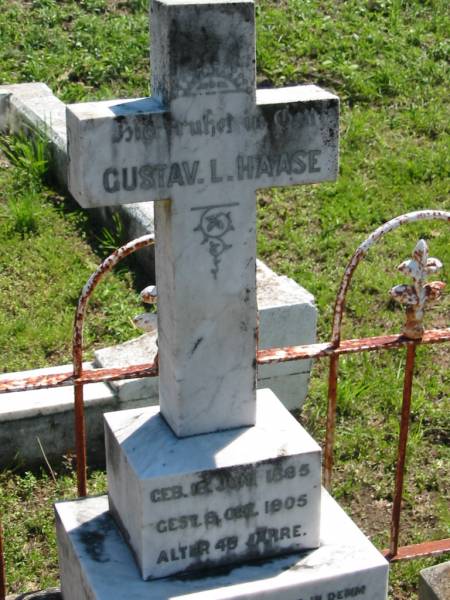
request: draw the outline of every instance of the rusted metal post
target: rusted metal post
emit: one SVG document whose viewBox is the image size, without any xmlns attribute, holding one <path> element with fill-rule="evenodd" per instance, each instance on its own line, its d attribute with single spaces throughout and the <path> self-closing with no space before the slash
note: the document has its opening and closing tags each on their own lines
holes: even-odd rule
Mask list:
<svg viewBox="0 0 450 600">
<path fill-rule="evenodd" d="M 87 301 L 86 296 L 82 293 L 76 310 L 73 340 L 73 365 L 74 387 L 74 406 L 75 428 L 76 465 L 77 477 L 77 486 L 78 496 L 83 497 L 87 496 L 87 471 L 86 438 L 84 408 L 84 385 L 76 380 L 81 377 L 83 368 L 82 365 L 83 341 L 83 322 Z"/>
<path fill-rule="evenodd" d="M 6 581 L 5 568 L 4 555 L 3 540 L 2 527 L 1 514 L 0 516 L 0 600 L 5 600 L 6 596 Z"/>
<path fill-rule="evenodd" d="M 325 451 L 324 462 L 324 486 L 329 490 L 331 485 L 333 462 L 333 454 L 335 433 L 336 419 L 337 391 L 338 370 L 339 362 L 339 355 L 333 354 L 330 358 L 328 393 L 328 403 L 326 429 Z"/>
<path fill-rule="evenodd" d="M 85 497 L 87 494 L 87 463 L 86 440 L 86 436 L 84 410 L 84 396 L 83 389 L 84 387 L 82 383 L 75 383 L 74 388 L 74 392 L 75 396 L 74 401 L 75 423 L 76 462 L 77 474 L 77 489 L 79 497 Z"/>
<path fill-rule="evenodd" d="M 403 493 L 404 473 L 406 457 L 406 452 L 409 429 L 412 389 L 416 351 L 416 343 L 413 342 L 407 346 L 406 362 L 403 389 L 403 397 L 398 450 L 395 485 L 395 490 L 391 521 L 391 533 L 389 553 L 388 558 L 392 558 L 397 554 L 400 524 L 401 506 Z"/>
<path fill-rule="evenodd" d="M 88 280 L 83 289 L 79 299 L 75 315 L 72 345 L 74 390 L 75 434 L 77 461 L 77 480 L 78 494 L 82 497 L 87 495 L 87 481 L 86 438 L 84 408 L 84 384 L 81 380 L 83 369 L 82 359 L 83 355 L 83 328 L 86 309 L 90 298 L 96 287 L 105 276 L 124 258 L 138 250 L 154 244 L 154 235 L 145 235 L 130 242 L 119 248 L 104 260 Z"/>
</svg>

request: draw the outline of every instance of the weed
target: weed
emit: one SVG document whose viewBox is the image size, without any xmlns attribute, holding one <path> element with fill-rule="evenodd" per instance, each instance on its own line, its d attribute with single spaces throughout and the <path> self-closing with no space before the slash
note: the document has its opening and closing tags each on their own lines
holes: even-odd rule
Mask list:
<svg viewBox="0 0 450 600">
<path fill-rule="evenodd" d="M 107 256 L 121 246 L 124 242 L 124 227 L 119 213 L 115 212 L 112 216 L 112 223 L 111 227 L 103 227 L 100 234 L 97 238 L 99 247 L 102 253 Z"/>
<path fill-rule="evenodd" d="M 39 206 L 41 202 L 41 198 L 35 192 L 25 190 L 21 195 L 10 197 L 7 202 L 8 210 L 11 221 L 11 229 L 23 237 L 37 232 L 39 220 L 38 218 Z"/>
<path fill-rule="evenodd" d="M 0 149 L 12 165 L 16 166 L 21 172 L 22 177 L 28 185 L 30 190 L 39 191 L 47 176 L 48 171 L 49 157 L 48 142 L 45 133 L 34 130 L 33 135 L 29 137 L 22 133 L 12 136 L 6 136 L 0 139 Z"/>
</svg>

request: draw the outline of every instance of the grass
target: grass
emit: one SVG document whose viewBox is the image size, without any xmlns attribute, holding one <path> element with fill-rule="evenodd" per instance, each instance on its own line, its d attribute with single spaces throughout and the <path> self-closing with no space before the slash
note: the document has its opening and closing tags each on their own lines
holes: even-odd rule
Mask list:
<svg viewBox="0 0 450 600">
<path fill-rule="evenodd" d="M 3 155 L 0 171 L 0 341 L 2 348 L 1 372 L 6 372 L 63 363 L 71 361 L 71 337 L 75 307 L 82 287 L 101 259 L 87 242 L 90 237 L 102 255 L 108 254 L 112 234 L 99 236 L 99 240 L 93 239 L 92 226 L 87 216 L 45 183 L 47 164 L 45 142 L 39 141 L 33 145 L 23 139 L 4 138 L 1 144 Z M 139 312 L 140 304 L 129 273 L 117 272 L 98 288 L 92 300 L 86 323 L 86 357 L 90 356 L 94 347 L 136 336 L 136 330 L 131 323 L 131 318 Z"/>
<path fill-rule="evenodd" d="M 8 583 L 10 591 L 46 589 L 54 586 L 56 582 L 55 578 L 58 568 L 56 549 L 56 536 L 53 512 L 53 503 L 60 499 L 76 496 L 76 480 L 71 471 L 67 469 L 60 473 L 55 482 L 49 475 L 42 473 L 38 475 L 28 472 L 21 476 L 8 472 L 0 473 L 0 503 L 4 512 L 3 526 L 6 530 L 5 560 L 8 567 Z M 92 494 L 104 493 L 106 489 L 106 476 L 100 472 L 94 472 L 89 479 L 89 489 Z M 67 466 L 72 466 L 68 457 Z"/>
<path fill-rule="evenodd" d="M 379 224 L 401 213 L 426 208 L 450 210 L 449 108 L 447 98 L 450 17 L 445 0 L 321 0 L 257 1 L 258 80 L 261 85 L 316 83 L 333 91 L 341 97 L 341 162 L 338 182 L 259 193 L 258 253 L 272 268 L 299 281 L 315 295 L 320 314 L 318 338 L 323 341 L 330 338 L 332 308 L 340 277 L 354 249 Z M 1 169 L 0 310 L 7 330 L 0 337 L 7 367 L 24 368 L 47 362 L 62 362 L 62 342 L 49 331 L 51 319 L 68 335 L 75 299 L 82 281 L 98 260 L 84 243 L 89 228 L 84 214 L 75 210 L 51 188 L 42 185 L 36 191 L 27 181 L 27 169 L 16 159 L 14 166 Z M 0 83 L 44 80 L 66 102 L 99 98 L 134 97 L 147 94 L 149 77 L 146 2 L 45 0 L 25 2 L 0 0 Z M 333 493 L 379 547 L 387 546 L 404 361 L 403 350 L 341 359 L 338 398 L 336 465 Z M 449 536 L 448 498 L 450 363 L 448 345 L 421 348 L 417 357 L 401 544 Z M 448 283 L 450 259 L 447 224 L 435 222 L 399 228 L 376 245 L 358 269 L 348 299 L 343 336 L 347 338 L 400 331 L 405 314 L 387 295 L 393 285 L 409 282 L 395 267 L 409 256 L 420 236 L 428 240 L 431 254 L 445 262 L 439 277 Z M 73 481 L 63 472 L 55 484 L 45 476 L 23 476 L 3 474 L 1 504 L 7 517 L 8 577 L 12 591 L 54 584 L 57 573 L 51 513 L 38 512 L 53 498 L 74 495 Z M 134 302 L 122 306 L 130 284 L 120 276 L 94 307 L 90 344 L 127 337 L 127 314 L 134 314 Z M 298 417 L 317 440 L 324 440 L 327 364 L 323 359 L 314 365 L 309 397 Z M 415 600 L 419 570 L 431 559 L 391 566 L 391 600 Z M 449 326 L 450 294 L 426 316 L 427 327 Z M 66 248 L 71 262 L 61 263 L 42 236 L 48 224 L 51 239 Z M 106 233 L 102 238 L 105 249 L 113 243 Z M 39 168 L 39 156 L 32 154 L 32 164 Z M 30 561 L 27 549 L 38 548 Z M 55 305 L 55 296 L 61 292 L 63 301 Z M 17 154 L 28 161 L 26 148 Z M 32 489 L 25 502 L 23 488 Z M 37 247 L 43 255 L 42 263 L 36 257 Z M 68 272 L 78 275 L 69 283 Z M 32 523 L 27 531 L 18 525 Z M 45 318 L 36 326 L 39 313 Z M 42 182 L 42 174 L 31 178 Z M 20 281 L 20 297 L 15 291 Z"/>
</svg>

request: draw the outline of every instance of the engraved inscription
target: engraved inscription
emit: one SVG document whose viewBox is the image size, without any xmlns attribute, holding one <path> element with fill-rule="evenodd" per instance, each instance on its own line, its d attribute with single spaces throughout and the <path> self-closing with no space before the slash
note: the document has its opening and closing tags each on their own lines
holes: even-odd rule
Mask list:
<svg viewBox="0 0 450 600">
<path fill-rule="evenodd" d="M 278 498 L 270 501 L 265 501 L 264 505 L 265 513 L 268 514 L 274 514 L 282 510 L 290 510 L 296 507 L 301 508 L 307 505 L 307 494 L 301 494 L 296 497 L 292 496 L 289 496 L 283 500 Z"/>
<path fill-rule="evenodd" d="M 191 528 L 194 529 L 206 525 L 207 528 L 212 527 L 220 527 L 228 521 L 236 521 L 243 519 L 247 521 L 254 517 L 258 517 L 259 513 L 255 508 L 256 504 L 252 502 L 228 507 L 221 514 L 221 517 L 217 511 L 206 511 L 202 519 L 199 514 L 184 515 L 176 517 L 171 517 L 157 521 L 155 530 L 159 533 L 164 533 Z M 294 504 L 289 508 L 296 506 L 305 506 L 307 502 L 305 493 L 302 503 L 299 499 L 296 503 L 294 498 Z M 265 513 L 276 512 L 275 510 L 271 511 L 269 507 L 269 503 L 267 503 Z"/>
<path fill-rule="evenodd" d="M 212 542 L 204 539 L 200 539 L 191 544 L 162 549 L 158 551 L 157 564 L 166 563 L 191 558 L 199 558 L 210 554 L 210 550 L 214 549 L 227 554 L 234 552 L 239 547 L 240 539 L 238 535 L 224 536 Z M 281 542 L 285 540 L 297 540 L 306 535 L 301 524 L 295 524 L 279 527 L 257 527 L 244 538 L 243 542 L 249 553 L 256 556 Z"/>
<path fill-rule="evenodd" d="M 200 221 L 193 231 L 200 232 L 203 236 L 201 244 L 208 244 L 208 251 L 212 258 L 213 262 L 213 267 L 210 271 L 216 281 L 219 270 L 222 254 L 226 251 L 232 248 L 232 244 L 227 243 L 224 239 L 229 232 L 234 230 L 231 214 L 231 210 L 225 210 L 239 204 L 237 203 L 226 204 L 202 207 L 194 207 L 190 209 L 193 211 L 200 211 Z"/>
<path fill-rule="evenodd" d="M 241 128 L 248 132 L 255 131 L 263 131 L 269 128 L 281 133 L 293 128 L 310 127 L 318 127 L 320 123 L 317 111 L 311 109 L 297 110 L 283 108 L 274 112 L 273 116 L 269 123 L 264 113 L 246 114 L 240 118 L 228 112 L 217 117 L 211 109 L 205 110 L 198 118 L 187 120 L 176 120 L 165 114 L 161 119 L 161 115 L 143 114 L 137 114 L 130 118 L 125 116 L 117 117 L 113 122 L 111 136 L 112 144 L 141 142 L 148 145 L 167 133 L 180 137 L 186 135 L 192 137 L 213 137 L 235 133 Z"/>
<path fill-rule="evenodd" d="M 259 527 L 249 535 L 246 543 L 247 547 L 251 547 L 254 552 L 261 543 L 265 546 L 274 544 L 285 539 L 289 539 L 298 538 L 307 535 L 302 531 L 302 527 L 299 523 L 295 525 L 278 528 L 270 527 Z"/>
<path fill-rule="evenodd" d="M 178 186 L 195 185 L 200 162 L 198 161 L 183 161 L 169 164 L 158 163 L 154 164 L 149 163 L 140 166 L 124 167 L 120 169 L 112 166 L 106 169 L 103 174 L 103 187 L 107 193 L 111 194 L 122 191 L 132 192 L 138 189 L 143 190 L 148 190 L 158 188 L 170 188 L 177 184 Z"/>
<path fill-rule="evenodd" d="M 179 545 L 177 548 L 173 548 L 166 550 L 161 550 L 157 560 L 157 564 L 166 563 L 187 558 L 198 558 L 209 554 L 210 545 L 209 541 L 200 539 L 194 543 L 187 546 L 183 546 Z"/>
<path fill-rule="evenodd" d="M 294 479 L 297 475 L 301 477 L 307 476 L 310 472 L 310 468 L 308 463 L 304 463 L 297 468 L 293 464 L 285 468 L 281 465 L 276 465 L 271 469 L 266 471 L 266 481 L 269 483 L 277 483 L 285 479 Z"/>
<path fill-rule="evenodd" d="M 343 600 L 349 598 L 354 598 L 364 596 L 366 595 L 366 585 L 361 585 L 359 586 L 354 586 L 345 588 L 335 591 L 323 593 L 317 593 L 311 596 L 307 597 L 302 597 L 297 600 Z"/>
<path fill-rule="evenodd" d="M 255 488 L 258 486 L 257 469 L 254 465 L 246 465 L 245 467 L 202 473 L 200 480 L 190 484 L 189 488 L 177 485 L 153 489 L 150 493 L 150 499 L 152 503 L 156 503 L 182 499 L 191 496 L 199 496 L 238 490 Z M 289 465 L 275 464 L 269 468 L 264 468 L 264 478 L 262 483 L 278 483 L 285 480 L 308 476 L 311 472 L 309 463 L 303 463 L 299 465 Z"/>
<path fill-rule="evenodd" d="M 249 155 L 251 156 L 238 155 L 236 162 L 236 170 L 238 180 L 250 179 L 258 179 L 265 175 L 269 177 L 278 176 L 285 174 L 289 175 L 294 174 L 313 173 L 317 173 L 321 171 L 318 160 L 322 150 L 311 150 L 307 151 L 299 150 L 293 153 L 284 153 L 276 156 L 262 155 Z"/>
<path fill-rule="evenodd" d="M 192 137 L 201 136 L 214 137 L 217 135 L 234 133 L 235 119 L 230 113 L 226 113 L 225 116 L 218 117 L 214 117 L 212 109 L 207 109 L 198 119 L 188 120 L 181 120 L 171 119 L 164 121 L 160 118 L 155 118 L 151 115 L 138 115 L 131 119 L 124 118 L 117 118 L 114 122 L 112 129 L 111 142 L 115 144 L 136 142 L 151 143 L 167 131 L 167 127 L 174 134 L 179 137 L 183 135 L 188 135 Z"/>
<path fill-rule="evenodd" d="M 208 96 L 217 94 L 242 93 L 248 93 L 251 91 L 248 79 L 243 75 L 238 66 L 231 63 L 226 69 L 222 64 L 216 63 L 217 64 L 204 66 L 201 71 L 194 74 L 178 78 L 176 84 L 176 91 L 174 90 L 176 96 L 180 97 L 204 95 Z M 199 47 L 203 47 L 204 41 L 199 42 Z"/>
<path fill-rule="evenodd" d="M 196 480 L 157 488 L 150 491 L 150 501 L 157 506 L 163 502 L 164 509 L 152 525 L 156 538 L 161 542 L 154 559 L 157 565 L 192 559 L 207 560 L 228 556 L 233 559 L 238 554 L 255 557 L 289 548 L 302 548 L 304 538 L 309 534 L 308 507 L 311 501 L 311 483 L 299 490 L 299 480 L 312 475 L 310 463 L 290 460 L 279 460 L 261 464 L 200 472 Z M 196 502 L 197 510 L 192 512 L 192 497 Z M 183 512 L 183 503 L 186 498 L 190 498 Z"/>
<path fill-rule="evenodd" d="M 317 111 L 313 109 L 295 110 L 286 107 L 278 110 L 274 113 L 273 121 L 275 126 L 281 129 L 285 130 L 293 128 L 298 128 L 306 126 L 315 127 L 319 126 L 320 123 Z"/>
<path fill-rule="evenodd" d="M 163 519 L 157 522 L 156 529 L 158 533 L 166 533 L 167 531 L 171 531 L 182 530 L 188 528 L 197 528 L 201 526 L 201 523 L 199 523 L 199 516 L 195 514 L 183 516 L 178 517 L 174 517 L 167 519 Z"/>
<path fill-rule="evenodd" d="M 198 160 L 192 161 L 188 160 L 170 163 L 148 163 L 137 166 L 129 166 L 120 168 L 113 166 L 108 167 L 103 173 L 102 178 L 103 189 L 109 194 L 120 192 L 134 192 L 138 190 L 169 189 L 175 186 L 181 187 L 205 184 L 205 178 L 199 175 L 208 173 L 209 177 L 208 183 L 215 184 L 237 180 L 258 180 L 265 176 L 270 178 L 284 175 L 301 175 L 305 173 L 319 173 L 321 169 L 319 162 L 321 150 L 312 149 L 307 151 L 302 150 L 271 156 L 263 154 L 259 155 L 238 155 L 235 162 L 234 173 L 226 173 L 222 171 L 220 162 L 217 158 L 210 159 L 207 165 L 203 164 Z"/>
<path fill-rule="evenodd" d="M 185 497 L 189 496 L 183 492 L 183 487 L 180 485 L 168 486 L 170 487 L 157 488 L 151 491 L 150 498 L 152 502 L 158 502 L 170 500 L 176 500 Z"/>
</svg>

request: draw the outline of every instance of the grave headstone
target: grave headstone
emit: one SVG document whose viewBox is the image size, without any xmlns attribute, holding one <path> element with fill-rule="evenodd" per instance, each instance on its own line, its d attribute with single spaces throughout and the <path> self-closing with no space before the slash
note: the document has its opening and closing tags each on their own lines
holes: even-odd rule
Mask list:
<svg viewBox="0 0 450 600">
<path fill-rule="evenodd" d="M 338 141 L 338 98 L 312 85 L 255 91 L 255 43 L 253 2 L 166 2 L 152 3 L 152 56 L 153 96 L 148 99 L 81 104 L 68 107 L 69 187 L 75 197 L 85 208 L 155 200 L 156 272 L 158 291 L 158 326 L 160 365 L 160 404 L 163 415 L 177 435 L 183 436 L 255 424 L 256 371 L 255 356 L 257 330 L 256 311 L 256 188 L 335 180 L 337 173 Z"/>
<path fill-rule="evenodd" d="M 167 598 L 175 596 L 214 598 L 301 598 L 338 598 L 344 591 L 374 600 L 386 598 L 386 564 L 365 539 L 351 574 L 342 564 L 351 523 L 328 504 L 328 528 L 334 515 L 342 528 L 334 564 L 321 547 L 308 570 L 292 559 L 270 563 L 270 588 L 264 592 L 265 571 L 256 583 L 254 569 L 239 571 L 228 590 L 222 579 L 214 581 L 211 569 L 307 550 L 337 543 L 328 531 L 321 531 L 320 448 L 269 390 L 255 390 L 257 325 L 255 294 L 256 188 L 333 180 L 337 172 L 338 132 L 338 98 L 311 85 L 255 92 L 255 42 L 253 1 L 154 0 L 151 7 L 153 98 L 134 101 L 112 101 L 71 106 L 68 110 L 69 188 L 84 207 L 155 200 L 156 250 L 156 282 L 158 290 L 159 393 L 161 406 L 107 414 L 105 418 L 109 513 L 104 512 L 104 501 L 88 500 L 57 506 L 63 598 Z M 130 586 L 130 548 L 146 585 Z M 111 588 L 105 562 L 122 573 L 122 582 Z M 128 546 L 118 543 L 118 526 Z M 280 570 L 290 571 L 289 577 L 277 579 Z M 95 561 L 105 576 L 96 577 Z"/>
</svg>

